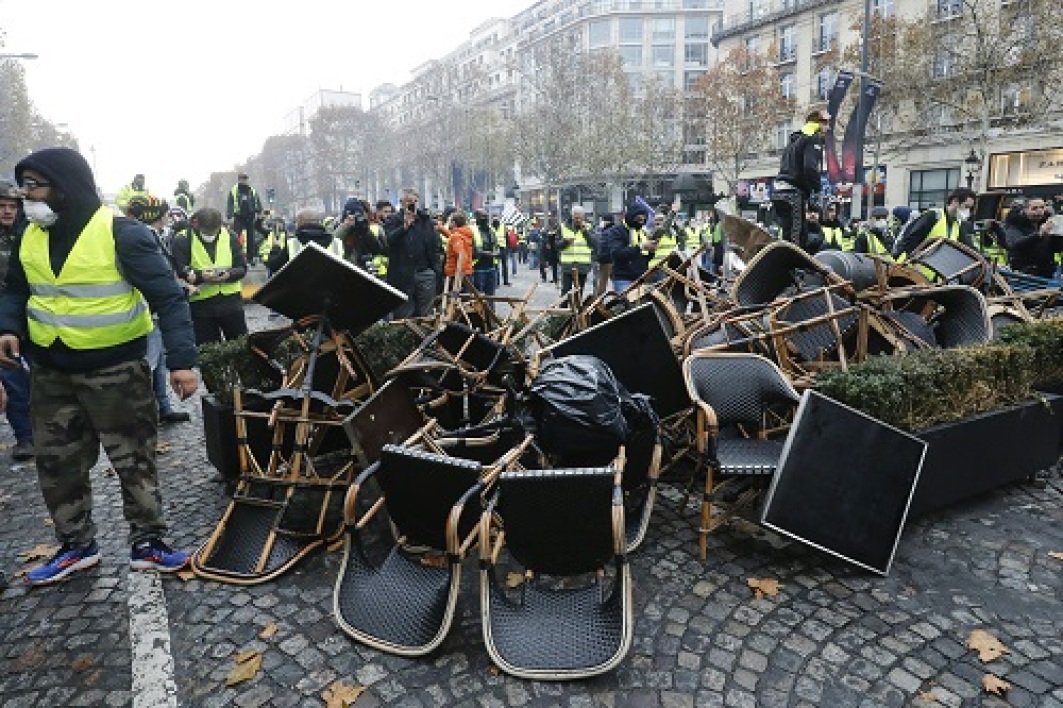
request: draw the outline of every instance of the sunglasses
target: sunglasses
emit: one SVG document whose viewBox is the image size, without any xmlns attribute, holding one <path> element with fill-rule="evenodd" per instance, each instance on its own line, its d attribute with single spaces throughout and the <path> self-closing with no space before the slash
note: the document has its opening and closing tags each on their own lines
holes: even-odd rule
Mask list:
<svg viewBox="0 0 1063 708">
<path fill-rule="evenodd" d="M 51 183 L 37 180 L 32 178 L 24 178 L 22 181 L 22 187 L 27 190 L 31 191 L 40 188 L 53 186 Z"/>
</svg>

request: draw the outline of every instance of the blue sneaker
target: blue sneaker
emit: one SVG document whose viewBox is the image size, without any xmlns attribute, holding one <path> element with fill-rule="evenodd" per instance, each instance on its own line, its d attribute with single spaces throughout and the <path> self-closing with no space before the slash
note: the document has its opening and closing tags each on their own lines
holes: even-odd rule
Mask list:
<svg viewBox="0 0 1063 708">
<path fill-rule="evenodd" d="M 190 554 L 182 551 L 174 551 L 159 539 L 152 539 L 135 544 L 132 549 L 130 567 L 136 570 L 157 570 L 161 572 L 176 572 L 186 567 L 190 558 Z"/>
<path fill-rule="evenodd" d="M 75 572 L 89 568 L 99 563 L 100 557 L 97 542 L 93 541 L 80 547 L 72 544 L 64 544 L 50 561 L 27 572 L 25 576 L 26 583 L 36 586 L 46 585 L 58 582 Z"/>
</svg>

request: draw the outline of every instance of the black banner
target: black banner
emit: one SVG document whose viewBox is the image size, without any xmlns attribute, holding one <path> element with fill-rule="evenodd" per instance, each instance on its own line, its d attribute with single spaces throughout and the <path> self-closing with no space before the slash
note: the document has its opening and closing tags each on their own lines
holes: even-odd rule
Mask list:
<svg viewBox="0 0 1063 708">
<path fill-rule="evenodd" d="M 828 176 L 832 183 L 837 183 L 843 181 L 841 167 L 836 150 L 835 134 L 836 116 L 854 78 L 853 73 L 846 71 L 839 71 L 835 83 L 829 95 L 827 110 L 831 117 L 825 136 L 825 148 Z"/>
<path fill-rule="evenodd" d="M 863 88 L 862 100 L 858 101 L 854 109 L 845 131 L 842 152 L 842 172 L 846 182 L 855 182 L 861 180 L 863 176 L 863 161 L 864 141 L 868 119 L 872 111 L 882 87 L 882 83 L 878 81 L 865 80 Z"/>
</svg>

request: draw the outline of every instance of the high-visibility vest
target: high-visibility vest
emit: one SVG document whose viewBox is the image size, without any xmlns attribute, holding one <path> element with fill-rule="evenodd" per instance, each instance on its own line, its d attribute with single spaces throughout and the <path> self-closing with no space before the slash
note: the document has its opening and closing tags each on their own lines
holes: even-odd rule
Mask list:
<svg viewBox="0 0 1063 708">
<path fill-rule="evenodd" d="M 508 248 L 508 242 L 506 226 L 501 223 L 497 228 L 493 229 L 496 237 L 497 248 L 504 249 Z"/>
<path fill-rule="evenodd" d="M 198 234 L 193 230 L 190 235 L 191 249 L 191 266 L 193 270 L 200 271 L 207 269 L 229 269 L 233 266 L 232 249 L 230 242 L 232 237 L 227 229 L 222 227 L 215 242 L 216 246 L 215 255 L 213 261 L 203 245 Z M 194 302 L 203 300 L 213 297 L 237 294 L 241 293 L 241 286 L 239 282 L 227 282 L 225 283 L 205 283 L 198 286 L 198 291 L 189 296 L 189 301 Z"/>
<path fill-rule="evenodd" d="M 130 183 L 120 188 L 115 198 L 115 205 L 124 213 L 127 209 L 132 198 L 138 196 L 146 198 L 150 195 L 146 190 L 136 188 Z"/>
<path fill-rule="evenodd" d="M 666 230 L 658 239 L 657 243 L 657 247 L 649 262 L 650 269 L 663 261 L 676 250 L 677 244 L 674 233 L 670 230 Z"/>
<path fill-rule="evenodd" d="M 562 239 L 573 239 L 571 244 L 560 249 L 560 260 L 561 265 L 590 265 L 593 260 L 593 251 L 583 231 L 573 229 L 562 223 L 561 228 Z"/>
<path fill-rule="evenodd" d="M 471 228 L 473 235 L 473 241 L 475 249 L 480 250 L 494 250 L 498 247 L 496 242 L 490 249 L 485 249 L 484 245 L 483 236 L 478 225 L 474 224 Z M 486 269 L 495 267 L 494 256 L 486 256 L 475 259 L 474 263 L 474 269 Z M 488 227 L 488 229 L 491 233 L 495 232 Z"/>
<path fill-rule="evenodd" d="M 683 248 L 690 248 L 697 240 L 697 234 L 695 229 L 691 226 L 688 226 L 683 228 L 684 240 Z"/>
<path fill-rule="evenodd" d="M 947 238 L 953 240 L 959 240 L 960 234 L 960 225 L 958 219 L 954 219 L 950 228 L 948 224 L 945 212 L 941 209 L 935 209 L 934 211 L 937 215 L 937 220 L 926 238 Z"/>
<path fill-rule="evenodd" d="M 19 255 L 30 291 L 26 309 L 30 340 L 37 346 L 49 347 L 58 339 L 71 349 L 80 350 L 100 349 L 120 345 L 145 336 L 153 329 L 150 311 L 142 295 L 119 272 L 113 228 L 114 211 L 102 206 L 92 216 L 77 238 L 58 276 L 52 270 L 49 245 L 50 233 L 31 223 L 23 235 Z"/>
<path fill-rule="evenodd" d="M 231 191 L 231 194 L 233 202 L 233 216 L 239 216 L 243 217 L 248 215 L 243 214 L 240 210 L 239 189 L 239 185 L 234 185 Z M 249 199 L 251 207 L 251 213 L 254 214 L 254 206 L 257 199 L 257 194 L 253 187 L 249 187 L 250 192 Z"/>
<path fill-rule="evenodd" d="M 525 228 L 518 228 L 517 233 L 518 245 L 527 245 L 527 233 Z"/>
<path fill-rule="evenodd" d="M 265 260 L 276 245 L 282 243 L 286 243 L 288 234 L 284 231 L 270 231 L 259 245 L 258 254 L 261 259 Z"/>
<path fill-rule="evenodd" d="M 182 208 L 190 215 L 194 204 L 194 198 L 190 195 L 184 192 L 180 192 L 175 195 L 175 205 Z"/>
<path fill-rule="evenodd" d="M 842 250 L 851 250 L 852 246 L 848 249 L 843 248 L 843 230 L 839 227 L 821 226 L 821 230 L 824 236 L 825 245 Z"/>
<path fill-rule="evenodd" d="M 290 237 L 287 241 L 287 249 L 289 262 L 292 260 L 303 250 L 304 246 L 297 237 Z M 330 243 L 326 250 L 338 257 L 342 259 L 344 255 L 343 250 L 343 245 L 338 239 L 332 238 Z"/>
<path fill-rule="evenodd" d="M 867 244 L 867 252 L 871 255 L 881 256 L 890 260 L 893 260 L 889 249 L 878 235 L 873 231 L 864 229 L 860 231 L 865 237 Z"/>
<path fill-rule="evenodd" d="M 387 275 L 388 265 L 388 256 L 385 248 L 383 253 L 373 256 L 371 260 L 376 275 L 382 278 Z M 385 236 L 383 228 L 380 224 L 372 223 L 369 226 L 370 231 L 378 240 L 383 246 Z"/>
</svg>

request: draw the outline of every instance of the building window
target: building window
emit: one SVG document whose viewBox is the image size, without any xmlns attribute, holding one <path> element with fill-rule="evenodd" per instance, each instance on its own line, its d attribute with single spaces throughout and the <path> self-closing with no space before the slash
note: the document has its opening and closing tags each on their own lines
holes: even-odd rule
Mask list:
<svg viewBox="0 0 1063 708">
<path fill-rule="evenodd" d="M 790 24 L 780 28 L 778 41 L 779 53 L 778 62 L 788 62 L 796 59 L 796 30 L 794 25 Z"/>
<path fill-rule="evenodd" d="M 817 26 L 817 37 L 816 52 L 825 52 L 833 49 L 837 42 L 838 36 L 838 25 L 839 19 L 837 11 L 819 15 Z"/>
<path fill-rule="evenodd" d="M 652 65 L 656 68 L 669 68 L 674 66 L 674 61 L 675 49 L 674 45 L 654 45 L 652 48 Z"/>
<path fill-rule="evenodd" d="M 833 87 L 833 71 L 829 68 L 823 68 L 815 75 L 814 84 L 814 100 L 818 100 L 822 101 L 828 99 L 830 92 Z"/>
<path fill-rule="evenodd" d="M 620 44 L 641 44 L 642 40 L 642 18 L 622 18 L 619 20 L 620 34 Z"/>
<path fill-rule="evenodd" d="M 684 48 L 684 61 L 685 65 L 689 66 L 708 67 L 708 43 L 687 43 Z"/>
<path fill-rule="evenodd" d="M 961 4 L 960 0 L 936 0 L 935 7 L 936 15 L 938 19 L 943 19 L 958 16 L 961 12 Z"/>
<path fill-rule="evenodd" d="M 774 138 L 775 148 L 780 150 L 785 149 L 789 142 L 790 135 L 793 131 L 793 125 L 788 121 L 776 123 L 774 130 Z"/>
<path fill-rule="evenodd" d="M 637 71 L 630 71 L 625 73 L 628 80 L 630 88 L 633 93 L 639 93 L 641 86 L 641 73 Z"/>
<path fill-rule="evenodd" d="M 709 9 L 709 0 L 683 0 L 682 7 L 685 9 Z"/>
<path fill-rule="evenodd" d="M 670 18 L 654 18 L 651 22 L 651 40 L 655 42 L 674 41 L 675 37 L 675 19 Z"/>
<path fill-rule="evenodd" d="M 794 97 L 794 74 L 791 72 L 786 72 L 781 75 L 780 80 L 780 88 L 782 96 L 788 99 Z"/>
<path fill-rule="evenodd" d="M 642 64 L 642 47 L 639 45 L 633 45 L 631 46 L 624 46 L 620 47 L 620 54 L 624 68 L 640 68 Z"/>
<path fill-rule="evenodd" d="M 684 19 L 684 35 L 686 40 L 708 40 L 710 36 L 709 29 L 709 19 L 707 15 L 701 15 L 697 16 L 689 16 Z"/>
<path fill-rule="evenodd" d="M 909 207 L 923 209 L 933 207 L 943 207 L 948 194 L 960 185 L 960 168 L 944 168 L 946 169 L 914 170 L 910 172 Z"/>
<path fill-rule="evenodd" d="M 872 0 L 872 12 L 884 17 L 892 17 L 896 14 L 895 4 L 895 0 Z"/>
<path fill-rule="evenodd" d="M 755 36 L 751 37 L 747 37 L 744 41 L 746 50 L 750 55 L 755 55 L 759 53 L 759 38 Z"/>
<path fill-rule="evenodd" d="M 589 25 L 589 45 L 591 49 L 599 48 L 605 46 L 609 46 L 612 42 L 612 22 L 609 20 L 592 21 Z"/>
<path fill-rule="evenodd" d="M 706 71 L 684 71 L 684 88 L 689 91 L 693 89 L 698 81 L 705 75 Z"/>
<path fill-rule="evenodd" d="M 674 89 L 675 85 L 675 75 L 673 71 L 658 71 L 653 74 L 654 81 L 655 80 L 659 87 L 667 89 Z"/>
<path fill-rule="evenodd" d="M 937 79 L 946 78 L 950 75 L 952 68 L 952 59 L 951 52 L 946 49 L 937 52 L 934 58 L 931 71 L 932 77 Z"/>
</svg>

